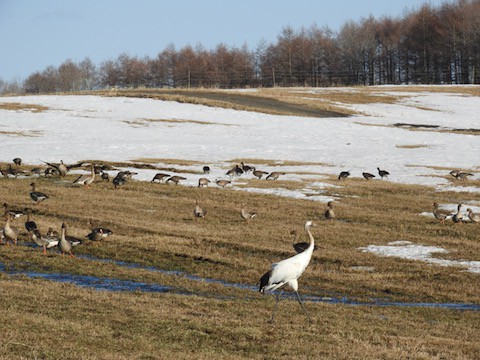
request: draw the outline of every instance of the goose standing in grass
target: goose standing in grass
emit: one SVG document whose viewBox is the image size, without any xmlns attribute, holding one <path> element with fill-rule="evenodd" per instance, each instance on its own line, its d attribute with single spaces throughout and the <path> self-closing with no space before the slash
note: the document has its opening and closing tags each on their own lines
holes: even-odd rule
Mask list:
<svg viewBox="0 0 480 360">
<path fill-rule="evenodd" d="M 193 212 L 194 216 L 195 221 L 196 220 L 199 218 L 205 218 L 205 216 L 207 212 L 206 210 L 199 206 L 198 201 L 195 202 L 196 205 Z"/>
<path fill-rule="evenodd" d="M 33 201 L 35 201 L 36 204 L 38 204 L 49 198 L 45 193 L 40 192 L 36 191 L 36 185 L 35 183 L 31 183 L 30 185 L 31 187 L 30 196 Z"/>
<path fill-rule="evenodd" d="M 284 172 L 271 172 L 266 178 L 266 180 L 273 179 L 271 180 L 276 180 L 280 177 L 279 176 L 287 174 Z"/>
<path fill-rule="evenodd" d="M 272 264 L 271 269 L 262 276 L 259 281 L 260 285 L 259 291 L 262 293 L 269 292 L 273 292 L 284 285 L 289 285 L 295 292 L 298 301 L 309 320 L 312 321 L 312 320 L 307 312 L 298 292 L 298 278 L 303 274 L 311 259 L 315 244 L 314 238 L 309 229 L 315 224 L 311 221 L 306 221 L 304 228 L 310 240 L 308 248 L 304 251 L 291 257 L 276 263 Z M 281 293 L 276 295 L 276 302 L 270 322 L 273 322 Z"/>
<path fill-rule="evenodd" d="M 45 236 L 41 235 L 40 231 L 37 228 L 30 233 L 31 235 L 31 239 L 39 246 L 43 248 L 43 254 L 45 255 L 47 254 L 47 250 L 48 248 L 52 248 L 58 245 L 59 241 L 60 240 L 58 236 L 54 237 L 50 237 L 47 235 Z"/>
<path fill-rule="evenodd" d="M 216 183 L 218 186 L 224 188 L 226 185 L 231 184 L 231 181 L 227 180 L 217 180 Z"/>
<path fill-rule="evenodd" d="M 82 242 L 77 239 L 73 239 L 67 238 L 66 233 L 66 224 L 62 222 L 62 227 L 60 239 L 58 243 L 58 246 L 60 250 L 62 255 L 67 254 L 71 256 L 72 257 L 74 256 L 73 251 L 73 247 L 81 243 Z"/>
<path fill-rule="evenodd" d="M 256 212 L 252 212 L 248 211 L 242 207 L 241 210 L 241 217 L 248 222 L 251 218 L 252 219 L 256 217 Z"/>
<path fill-rule="evenodd" d="M 90 166 L 90 170 L 91 170 L 90 174 L 81 175 L 72 183 L 77 184 L 85 185 L 84 186 L 85 188 L 89 188 L 89 185 L 95 181 L 95 169 L 94 164 L 91 164 Z"/>
<path fill-rule="evenodd" d="M 331 201 L 330 200 L 327 204 L 327 208 L 324 214 L 325 218 L 328 220 L 334 220 L 335 218 L 335 213 L 333 209 L 333 202 Z"/>
<path fill-rule="evenodd" d="M 25 223 L 25 227 L 28 232 L 30 233 L 37 229 L 38 229 L 37 225 L 34 221 L 30 219 L 31 210 L 29 208 L 27 211 L 27 218 Z"/>
<path fill-rule="evenodd" d="M 378 167 L 377 166 L 378 173 L 382 180 L 383 180 L 384 177 L 389 178 L 387 177 L 391 174 L 388 171 L 384 170 L 382 170 Z"/>
<path fill-rule="evenodd" d="M 11 227 L 11 226 L 10 222 L 13 217 L 8 212 L 5 217 L 6 218 L 6 222 L 3 229 L 2 234 L 2 239 L 6 239 L 6 245 L 9 245 L 9 241 L 12 241 L 17 246 L 18 232 L 15 228 Z"/>
<path fill-rule="evenodd" d="M 474 213 L 471 208 L 468 208 L 467 210 L 469 219 L 474 223 L 477 224 L 480 222 L 480 213 Z"/>
<path fill-rule="evenodd" d="M 457 213 L 453 214 L 452 219 L 454 223 L 462 223 L 463 219 L 463 213 L 462 215 L 461 210 L 462 204 L 458 204 L 457 209 Z"/>
<path fill-rule="evenodd" d="M 86 239 L 87 238 L 92 241 L 99 241 L 103 240 L 113 233 L 112 232 L 112 231 L 108 229 L 100 227 L 101 228 L 93 228 L 90 233 L 86 235 Z"/>
<path fill-rule="evenodd" d="M 167 178 L 171 176 L 171 175 L 164 173 L 157 173 L 153 178 L 151 181 L 152 183 L 156 181 L 159 181 L 157 182 L 161 183 Z"/>
<path fill-rule="evenodd" d="M 16 209 L 10 207 L 7 203 L 3 203 L 4 211 L 4 216 L 7 212 L 8 213 L 14 218 L 12 219 L 17 219 L 24 215 L 25 214 L 24 211 L 23 211 Z"/>
<path fill-rule="evenodd" d="M 16 165 L 21 166 L 22 162 L 22 159 L 18 157 L 17 157 L 13 159 L 13 163 Z"/>
<path fill-rule="evenodd" d="M 186 178 L 181 176 L 172 176 L 166 180 L 166 183 L 171 182 L 172 182 L 176 185 L 178 185 L 178 183 L 182 180 L 186 180 Z"/>
<path fill-rule="evenodd" d="M 108 173 L 104 171 L 101 172 L 101 177 L 102 181 L 110 182 L 108 181 L 110 181 L 110 177 Z"/>
<path fill-rule="evenodd" d="M 200 178 L 198 181 L 198 186 L 199 188 L 203 186 L 208 187 L 208 185 L 210 182 L 210 180 L 206 178 Z"/>
<path fill-rule="evenodd" d="M 269 173 L 264 171 L 258 170 L 255 169 L 253 172 L 253 175 L 259 179 L 261 179 L 263 176 L 268 174 Z"/>
<path fill-rule="evenodd" d="M 340 173 L 338 177 L 338 180 L 343 180 L 347 179 L 350 175 L 350 171 L 344 171 L 340 172 Z"/>
<path fill-rule="evenodd" d="M 367 172 L 363 172 L 362 174 L 363 176 L 366 180 L 370 180 L 376 177 L 375 176 L 375 175 L 372 174 Z"/>
<path fill-rule="evenodd" d="M 433 205 L 433 213 L 435 218 L 439 220 L 442 224 L 445 224 L 445 220 L 451 216 L 441 212 L 440 212 L 438 203 L 434 202 Z"/>
<path fill-rule="evenodd" d="M 253 171 L 255 168 L 248 165 L 245 165 L 242 161 L 241 163 L 241 167 L 244 173 L 246 173 L 250 171 Z"/>
</svg>

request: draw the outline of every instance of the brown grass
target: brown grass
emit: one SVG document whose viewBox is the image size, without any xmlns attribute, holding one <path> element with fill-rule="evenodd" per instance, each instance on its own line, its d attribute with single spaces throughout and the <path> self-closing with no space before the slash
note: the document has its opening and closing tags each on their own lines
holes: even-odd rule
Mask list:
<svg viewBox="0 0 480 360">
<path fill-rule="evenodd" d="M 437 193 L 429 187 L 394 184 L 387 181 L 350 178 L 345 181 L 323 180 L 343 187 L 327 190 L 343 196 L 335 205 L 338 221 L 330 222 L 323 220 L 325 204 L 216 188 L 192 188 L 132 181 L 116 191 L 111 184 L 97 182 L 89 189 L 77 188 L 55 178 L 38 178 L 36 187 L 50 196 L 42 205 L 33 205 L 28 195 L 30 179 L 1 179 L 0 196 L 3 201 L 20 208 L 34 208 L 33 218 L 42 230 L 67 222 L 69 235 L 84 237 L 88 232 L 88 219 L 113 230 L 115 234 L 102 243 L 86 243 L 77 247 L 77 253 L 132 262 L 169 270 L 179 270 L 199 276 L 253 285 L 272 263 L 292 255 L 290 230 L 300 230 L 306 218 L 317 222 L 314 232 L 319 247 L 300 282 L 300 293 L 367 301 L 378 298 L 388 301 L 478 303 L 478 276 L 460 268 L 429 265 L 424 263 L 377 256 L 359 251 L 359 247 L 399 240 L 443 247 L 451 252 L 444 257 L 451 259 L 479 260 L 478 225 L 443 225 L 418 213 L 431 210 L 433 201 L 447 203 L 480 200 L 480 194 Z M 158 359 L 167 357 L 243 359 L 286 358 L 390 359 L 407 358 L 477 358 L 479 354 L 478 335 L 479 312 L 418 308 L 348 306 L 306 302 L 306 306 L 314 318 L 314 324 L 308 324 L 295 301 L 281 301 L 275 326 L 266 323 L 274 304 L 272 298 L 252 292 L 145 270 L 75 258 L 63 258 L 53 251 L 44 257 L 39 249 L 28 247 L 0 246 L 0 258 L 9 268 L 110 277 L 167 285 L 196 295 L 105 292 L 0 273 L 1 300 L 0 305 L 0 358 L 21 358 Z M 242 203 L 259 214 L 248 225 L 238 215 Z M 194 221 L 192 212 L 196 198 L 208 212 L 205 221 Z M 277 186 L 281 181 L 263 181 L 262 186 Z M 374 271 L 357 271 L 358 266 L 371 267 Z M 15 220 L 15 225 L 22 230 L 24 220 Z M 27 240 L 23 229 L 20 240 Z"/>
<path fill-rule="evenodd" d="M 45 106 L 36 104 L 28 104 L 12 102 L 7 102 L 9 103 L 0 103 L 0 109 L 4 110 L 17 111 L 29 111 L 35 113 L 42 112 L 48 110 L 49 110 L 49 108 Z"/>
</svg>

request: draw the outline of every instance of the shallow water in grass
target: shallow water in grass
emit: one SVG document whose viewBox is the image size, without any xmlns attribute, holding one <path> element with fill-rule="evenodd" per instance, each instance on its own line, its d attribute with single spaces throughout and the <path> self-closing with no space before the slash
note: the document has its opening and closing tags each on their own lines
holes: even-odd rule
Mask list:
<svg viewBox="0 0 480 360">
<path fill-rule="evenodd" d="M 80 275 L 61 273 L 43 273 L 31 271 L 8 271 L 2 263 L 0 263 L 0 271 L 15 275 L 24 275 L 33 278 L 40 278 L 58 282 L 71 283 L 79 286 L 92 288 L 96 290 L 111 291 L 136 291 L 162 293 L 168 292 L 178 294 L 210 297 L 218 299 L 225 299 L 229 297 L 219 296 L 203 293 L 191 293 L 160 284 L 149 284 L 141 282 L 111 278 L 102 278 L 91 276 Z M 421 307 L 438 308 L 458 310 L 473 310 L 480 311 L 480 305 L 476 304 L 452 303 L 391 302 L 375 299 L 371 302 L 362 302 L 354 301 L 346 297 L 327 297 L 311 295 L 302 295 L 303 300 L 311 302 L 319 302 L 335 304 L 340 304 L 360 306 L 382 306 L 405 307 Z M 245 290 L 258 291 L 258 287 L 252 285 L 228 282 L 220 279 L 203 278 L 198 276 L 185 273 L 181 271 L 165 270 L 149 266 L 110 259 L 104 259 L 95 257 L 88 255 L 81 255 L 77 257 L 88 260 L 111 263 L 123 267 L 140 269 L 157 272 L 167 275 L 176 276 L 181 276 L 189 280 L 206 282 Z M 294 293 L 283 293 L 281 298 L 295 299 Z"/>
</svg>

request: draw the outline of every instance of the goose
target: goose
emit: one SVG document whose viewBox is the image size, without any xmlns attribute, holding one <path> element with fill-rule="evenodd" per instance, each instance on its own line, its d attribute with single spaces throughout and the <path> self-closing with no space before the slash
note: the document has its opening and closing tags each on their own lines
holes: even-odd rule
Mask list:
<svg viewBox="0 0 480 360">
<path fill-rule="evenodd" d="M 13 159 L 13 163 L 19 166 L 22 164 L 22 159 L 18 157 L 17 157 Z"/>
<path fill-rule="evenodd" d="M 200 187 L 204 186 L 208 187 L 208 183 L 210 183 L 210 180 L 206 178 L 200 178 L 198 181 L 198 187 Z"/>
<path fill-rule="evenodd" d="M 264 171 L 258 170 L 254 170 L 253 173 L 253 175 L 259 179 L 261 179 L 263 176 L 268 174 L 269 173 Z"/>
<path fill-rule="evenodd" d="M 60 236 L 58 232 L 51 227 L 49 227 L 46 234 L 47 237 L 55 237 L 59 238 L 59 236 Z"/>
<path fill-rule="evenodd" d="M 205 218 L 205 216 L 207 212 L 206 210 L 199 206 L 198 201 L 195 202 L 196 205 L 193 212 L 195 220 L 196 220 L 199 218 Z"/>
<path fill-rule="evenodd" d="M 350 176 L 350 171 L 344 171 L 340 172 L 339 177 L 338 175 L 338 180 L 344 180 Z"/>
<path fill-rule="evenodd" d="M 39 246 L 43 248 L 43 254 L 46 255 L 47 253 L 47 248 L 52 248 L 58 245 L 59 241 L 59 237 L 58 236 L 54 237 L 51 237 L 47 235 L 46 236 L 42 236 L 39 230 L 37 229 L 36 229 L 31 232 L 31 239 Z"/>
<path fill-rule="evenodd" d="M 29 209 L 25 212 L 27 212 L 27 219 L 25 223 L 25 227 L 28 232 L 30 233 L 38 228 L 36 223 L 32 220 L 30 218 L 31 210 Z"/>
<path fill-rule="evenodd" d="M 385 177 L 389 178 L 387 177 L 390 175 L 388 171 L 382 170 L 378 167 L 377 168 L 379 175 L 383 181 L 384 176 Z"/>
<path fill-rule="evenodd" d="M 467 208 L 468 216 L 471 221 L 476 224 L 478 224 L 480 221 L 480 213 L 474 213 L 471 208 Z"/>
<path fill-rule="evenodd" d="M 166 183 L 171 182 L 175 183 L 175 185 L 178 185 L 179 181 L 184 180 L 186 180 L 186 178 L 181 176 L 172 176 L 165 181 L 168 182 Z"/>
<path fill-rule="evenodd" d="M 226 185 L 231 184 L 231 181 L 227 180 L 216 180 L 216 184 L 220 187 L 224 188 Z"/>
<path fill-rule="evenodd" d="M 250 171 L 253 171 L 254 169 L 255 168 L 248 165 L 245 165 L 242 161 L 241 163 L 241 169 L 242 169 L 244 173 L 246 173 Z"/>
<path fill-rule="evenodd" d="M 454 222 L 455 223 L 462 223 L 463 219 L 463 213 L 462 215 L 461 210 L 462 204 L 458 204 L 457 211 L 457 213 L 453 214 L 452 219 Z"/>
<path fill-rule="evenodd" d="M 372 174 L 367 172 L 363 172 L 362 174 L 365 179 L 368 180 L 375 178 L 375 175 Z"/>
<path fill-rule="evenodd" d="M 459 172 L 456 177 L 458 179 L 463 180 L 467 180 L 469 177 L 473 177 L 474 175 L 475 174 L 464 172 Z"/>
<path fill-rule="evenodd" d="M 104 171 L 101 172 L 101 177 L 102 181 L 110 182 L 108 181 L 110 181 L 110 177 L 108 173 Z"/>
<path fill-rule="evenodd" d="M 8 178 L 10 177 L 10 171 L 7 169 L 0 169 L 0 173 L 1 173 L 3 177 Z"/>
<path fill-rule="evenodd" d="M 236 175 L 239 176 L 243 174 L 244 172 L 244 170 L 240 167 L 237 165 L 235 165 L 235 167 L 233 169 Z"/>
<path fill-rule="evenodd" d="M 28 172 L 26 171 L 12 168 L 12 165 L 10 164 L 8 164 L 8 171 L 11 177 L 17 178 L 20 175 L 28 175 Z"/>
<path fill-rule="evenodd" d="M 16 209 L 10 208 L 8 204 L 7 203 L 3 203 L 4 210 L 4 214 L 8 213 L 13 217 L 11 218 L 15 219 L 19 218 L 25 214 L 24 211 L 23 211 Z"/>
<path fill-rule="evenodd" d="M 287 173 L 283 172 L 271 172 L 266 178 L 266 180 L 273 179 L 271 180 L 276 180 L 278 179 L 280 175 L 284 175 Z"/>
<path fill-rule="evenodd" d="M 124 177 L 120 176 L 117 175 L 113 180 L 112 182 L 115 188 L 116 189 L 121 186 L 125 184 L 126 183 L 126 179 Z"/>
<path fill-rule="evenodd" d="M 256 218 L 256 212 L 250 212 L 246 210 L 242 207 L 241 210 L 241 217 L 248 222 L 249 220 L 254 218 L 255 216 Z"/>
<path fill-rule="evenodd" d="M 30 185 L 32 189 L 31 188 L 30 195 L 31 199 L 37 204 L 38 204 L 49 198 L 47 195 L 41 192 L 36 191 L 36 185 L 35 183 L 31 183 Z"/>
<path fill-rule="evenodd" d="M 91 164 L 90 167 L 91 172 L 92 173 L 79 176 L 73 183 L 75 184 L 79 184 L 84 185 L 85 188 L 89 188 L 89 185 L 94 182 L 95 178 L 95 175 L 94 164 Z"/>
<path fill-rule="evenodd" d="M 208 166 L 203 166 L 203 173 L 205 174 L 209 174 L 210 172 L 210 167 Z"/>
<path fill-rule="evenodd" d="M 40 176 L 44 171 L 45 170 L 39 167 L 35 167 L 30 170 L 30 174 L 33 175 Z"/>
<path fill-rule="evenodd" d="M 93 228 L 89 234 L 85 236 L 90 240 L 95 241 L 99 241 L 104 239 L 106 238 L 113 233 L 111 230 L 104 228 L 101 227 L 97 228 Z"/>
<path fill-rule="evenodd" d="M 67 238 L 66 233 L 66 224 L 62 222 L 62 229 L 60 239 L 58 243 L 58 246 L 61 252 L 62 256 L 65 254 L 69 254 L 72 258 L 74 255 L 72 251 L 73 247 L 81 243 L 81 241 L 77 239 L 73 238 Z"/>
<path fill-rule="evenodd" d="M 231 177 L 235 176 L 236 174 L 236 172 L 234 168 L 229 170 L 226 172 L 226 176 L 227 175 Z"/>
<path fill-rule="evenodd" d="M 152 183 L 156 181 L 156 180 L 161 183 L 162 182 L 167 178 L 171 176 L 171 175 L 164 173 L 157 173 L 153 178 L 151 181 Z"/>
<path fill-rule="evenodd" d="M 289 234 L 293 235 L 292 245 L 294 249 L 297 253 L 300 253 L 304 251 L 308 248 L 309 244 L 308 242 L 298 242 L 298 240 L 299 236 L 297 231 L 296 230 L 292 230 Z M 317 245 L 314 245 L 314 251 L 318 249 Z"/>
<path fill-rule="evenodd" d="M 13 241 L 14 245 L 17 245 L 18 233 L 18 232 L 15 228 L 11 227 L 11 226 L 10 222 L 13 217 L 8 212 L 6 215 L 6 222 L 3 229 L 2 234 L 2 238 L 6 238 L 6 245 L 9 245 L 9 241 Z"/>
<path fill-rule="evenodd" d="M 60 177 L 65 177 L 68 171 L 69 171 L 73 168 L 77 168 L 82 166 L 84 162 L 80 162 L 76 164 L 68 165 L 64 164 L 63 160 L 61 160 L 60 164 L 55 164 L 46 162 L 42 160 L 42 162 L 43 162 L 53 168 L 57 171 Z"/>
<path fill-rule="evenodd" d="M 333 208 L 333 202 L 331 201 L 330 200 L 327 204 L 327 209 L 324 214 L 324 215 L 327 220 L 331 220 L 335 219 L 335 214 Z"/>
<path fill-rule="evenodd" d="M 133 175 L 137 175 L 139 173 L 130 171 L 126 170 L 128 171 L 119 171 L 116 176 L 116 177 L 120 177 L 126 180 L 127 180 L 131 179 Z"/>
<path fill-rule="evenodd" d="M 53 175 L 53 174 L 55 171 L 55 169 L 51 167 L 47 167 L 44 171 L 44 173 L 45 177 L 49 177 L 49 176 Z"/>
<path fill-rule="evenodd" d="M 445 224 L 445 220 L 451 216 L 446 214 L 445 214 L 439 211 L 438 207 L 439 207 L 438 203 L 434 202 L 433 205 L 434 208 L 433 213 L 436 219 L 437 219 L 443 224 Z"/>
</svg>

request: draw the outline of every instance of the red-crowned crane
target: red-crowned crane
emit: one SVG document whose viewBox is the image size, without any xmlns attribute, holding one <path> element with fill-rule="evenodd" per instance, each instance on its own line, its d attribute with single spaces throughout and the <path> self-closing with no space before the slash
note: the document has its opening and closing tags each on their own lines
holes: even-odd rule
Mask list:
<svg viewBox="0 0 480 360">
<path fill-rule="evenodd" d="M 294 290 L 298 301 L 305 313 L 308 319 L 312 321 L 298 293 L 298 283 L 297 279 L 303 274 L 311 259 L 315 244 L 314 243 L 314 238 L 310 231 L 310 227 L 315 226 L 312 221 L 307 221 L 304 227 L 310 239 L 310 244 L 306 250 L 298 254 L 277 263 L 272 264 L 271 269 L 260 278 L 260 287 L 259 291 L 262 293 L 267 292 L 273 292 L 284 285 L 287 284 Z M 276 302 L 270 322 L 273 322 L 276 313 L 281 292 L 276 297 Z"/>
</svg>

